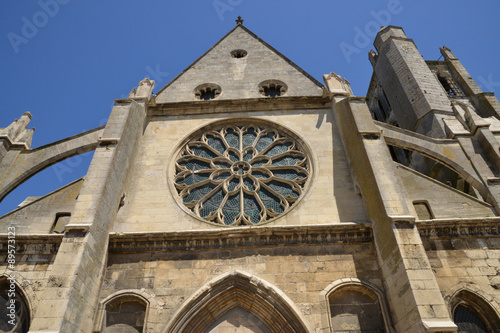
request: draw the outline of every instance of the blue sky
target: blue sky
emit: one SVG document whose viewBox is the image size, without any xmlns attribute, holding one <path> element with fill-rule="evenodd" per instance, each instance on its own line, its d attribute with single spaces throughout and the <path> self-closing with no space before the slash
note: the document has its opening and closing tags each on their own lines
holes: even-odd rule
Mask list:
<svg viewBox="0 0 500 333">
<path fill-rule="evenodd" d="M 238 14 L 244 18 L 244 25 L 321 82 L 324 73 L 334 72 L 348 78 L 356 95 L 365 96 L 372 71 L 367 55 L 377 27 L 391 25 L 402 26 L 408 37 L 413 39 L 426 60 L 439 60 L 439 47 L 445 45 L 450 48 L 484 90 L 500 93 L 500 24 L 498 19 L 500 1 L 486 1 L 347 0 L 273 1 L 258 0 L 156 1 L 109 0 L 105 1 L 61 0 L 43 0 L 37 1 L 3 0 L 0 4 L 0 128 L 7 126 L 27 110 L 33 115 L 29 128 L 36 127 L 32 147 L 37 147 L 103 125 L 109 115 L 114 99 L 126 97 L 144 76 L 156 80 L 155 93 L 233 28 Z M 93 154 L 88 153 L 46 169 L 16 189 L 0 203 L 0 215 L 14 209 L 25 197 L 44 195 L 84 175 Z"/>
</svg>

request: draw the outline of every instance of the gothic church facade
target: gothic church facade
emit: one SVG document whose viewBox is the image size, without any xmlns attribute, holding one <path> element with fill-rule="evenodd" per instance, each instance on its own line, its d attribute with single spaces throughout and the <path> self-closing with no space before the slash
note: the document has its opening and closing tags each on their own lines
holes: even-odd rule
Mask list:
<svg viewBox="0 0 500 333">
<path fill-rule="evenodd" d="M 347 80 L 334 73 L 324 75 L 322 84 L 250 31 L 238 19 L 236 27 L 184 71 L 152 96 L 154 81 L 144 78 L 126 99 L 115 100 L 107 125 L 41 147 L 30 148 L 33 131 L 27 128 L 32 115 L 27 113 L 0 131 L 0 200 L 31 175 L 70 156 L 95 151 L 87 175 L 45 196 L 27 199 L 20 207 L 2 217 L 0 281 L 2 304 L 15 300 L 15 327 L 4 320 L 11 312 L 1 307 L 0 331 L 5 332 L 254 332 L 463 332 L 500 332 L 500 103 L 492 93 L 483 92 L 450 50 L 442 47 L 443 61 L 425 61 L 402 28 L 391 26 L 380 29 L 369 57 L 374 69 L 367 97 L 354 97 Z M 16 227 L 16 279 L 10 281 L 8 227 Z M 15 298 L 8 295 L 13 283 Z"/>
</svg>

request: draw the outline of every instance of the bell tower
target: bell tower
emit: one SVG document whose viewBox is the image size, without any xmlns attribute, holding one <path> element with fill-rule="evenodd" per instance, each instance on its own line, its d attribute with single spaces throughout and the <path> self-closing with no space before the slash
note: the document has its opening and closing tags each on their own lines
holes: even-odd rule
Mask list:
<svg viewBox="0 0 500 333">
<path fill-rule="evenodd" d="M 407 37 L 401 27 L 388 26 L 380 30 L 375 39 L 374 45 L 378 53 L 370 52 L 370 60 L 374 68 L 374 75 L 382 87 L 395 119 L 400 127 L 422 134 L 436 138 L 446 138 L 445 127 L 442 118 L 453 118 L 453 112 L 447 95 L 443 88 L 422 57 L 413 41 Z"/>
</svg>

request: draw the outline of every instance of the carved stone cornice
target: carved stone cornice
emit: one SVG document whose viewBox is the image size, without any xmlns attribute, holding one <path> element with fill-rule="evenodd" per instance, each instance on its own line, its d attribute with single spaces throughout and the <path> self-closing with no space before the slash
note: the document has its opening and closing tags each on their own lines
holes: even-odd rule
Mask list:
<svg viewBox="0 0 500 333">
<path fill-rule="evenodd" d="M 2 233 L 0 236 L 0 254 L 4 254 L 8 253 L 8 240 L 12 239 L 16 242 L 11 242 L 10 245 L 15 245 L 16 255 L 50 255 L 57 254 L 60 244 L 64 236 L 63 234 L 34 235 L 22 234 L 16 234 L 15 237 L 10 237 L 6 234 Z"/>
<path fill-rule="evenodd" d="M 283 97 L 271 98 L 267 97 L 232 100 L 219 100 L 197 101 L 183 102 L 159 103 L 155 102 L 157 105 L 149 105 L 148 110 L 148 116 L 181 116 L 212 113 L 227 113 L 250 112 L 273 111 L 281 110 L 283 111 L 300 110 L 329 108 L 331 106 L 330 102 L 330 98 L 318 96 L 300 97 L 295 97 L 281 96 Z"/>
<path fill-rule="evenodd" d="M 110 233 L 109 252 L 114 253 L 147 252 L 178 251 L 258 247 L 276 246 L 323 245 L 338 243 L 355 243 L 372 242 L 372 229 L 370 225 L 352 224 L 330 225 L 271 227 L 227 228 L 218 230 L 201 230 L 181 232 L 149 233 Z"/>
<path fill-rule="evenodd" d="M 424 220 L 415 222 L 416 224 L 422 239 L 434 239 L 474 237 L 500 237 L 500 218 L 494 218 L 446 219 Z"/>
</svg>

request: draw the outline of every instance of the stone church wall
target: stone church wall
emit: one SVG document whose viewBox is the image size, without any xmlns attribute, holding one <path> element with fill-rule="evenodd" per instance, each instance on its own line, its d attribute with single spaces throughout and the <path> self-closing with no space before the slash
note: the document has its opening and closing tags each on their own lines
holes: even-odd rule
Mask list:
<svg viewBox="0 0 500 333">
<path fill-rule="evenodd" d="M 347 278 L 356 278 L 370 283 L 383 290 L 382 281 L 373 245 L 368 243 L 336 244 L 316 246 L 285 246 L 258 248 L 243 248 L 185 252 L 179 251 L 148 253 L 121 254 L 115 253 L 110 254 L 101 291 L 101 300 L 114 293 L 125 290 L 144 290 L 154 297 L 154 306 L 149 310 L 148 327 L 159 332 L 189 297 L 211 280 L 225 273 L 236 270 L 247 272 L 272 284 L 290 298 L 310 325 L 317 329 L 328 327 L 328 315 L 326 311 L 326 300 L 323 291 L 334 281 Z"/>
<path fill-rule="evenodd" d="M 149 231 L 162 231 L 212 228 L 216 226 L 201 222 L 186 214 L 176 200 L 177 194 L 171 186 L 172 178 L 172 165 L 179 143 L 195 130 L 215 121 L 236 116 L 224 113 L 217 114 L 162 116 L 151 117 L 142 139 L 142 147 L 133 165 L 133 170 L 125 190 L 125 201 L 118 214 L 115 224 L 115 232 Z M 312 152 L 314 175 L 303 199 L 288 213 L 271 224 L 273 225 L 295 225 L 349 222 L 367 222 L 367 218 L 361 197 L 355 193 L 354 185 L 338 131 L 333 123 L 331 111 L 326 109 L 302 110 L 286 110 L 279 112 L 242 112 L 237 114 L 238 118 L 257 118 L 271 121 L 292 131 L 305 141 Z M 177 112 L 182 115 L 182 109 Z"/>
</svg>

